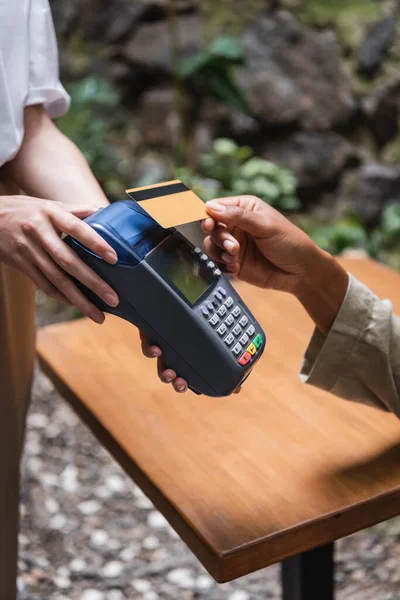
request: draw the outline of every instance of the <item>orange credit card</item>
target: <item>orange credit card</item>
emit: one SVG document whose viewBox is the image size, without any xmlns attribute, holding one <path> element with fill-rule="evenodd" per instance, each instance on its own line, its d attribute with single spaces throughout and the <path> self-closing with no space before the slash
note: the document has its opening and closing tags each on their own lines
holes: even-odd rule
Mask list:
<svg viewBox="0 0 400 600">
<path fill-rule="evenodd" d="M 176 180 L 168 182 L 126 190 L 126 193 L 134 200 L 155 220 L 164 228 L 176 227 L 183 224 L 205 219 L 207 215 L 204 202 L 180 180 Z"/>
</svg>

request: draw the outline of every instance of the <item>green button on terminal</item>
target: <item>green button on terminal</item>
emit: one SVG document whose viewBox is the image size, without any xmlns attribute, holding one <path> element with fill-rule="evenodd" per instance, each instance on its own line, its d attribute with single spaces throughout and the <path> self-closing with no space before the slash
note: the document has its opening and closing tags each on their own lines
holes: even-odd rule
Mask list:
<svg viewBox="0 0 400 600">
<path fill-rule="evenodd" d="M 257 349 L 262 345 L 263 341 L 262 335 L 260 334 L 259 334 L 254 338 L 253 343 Z"/>
</svg>

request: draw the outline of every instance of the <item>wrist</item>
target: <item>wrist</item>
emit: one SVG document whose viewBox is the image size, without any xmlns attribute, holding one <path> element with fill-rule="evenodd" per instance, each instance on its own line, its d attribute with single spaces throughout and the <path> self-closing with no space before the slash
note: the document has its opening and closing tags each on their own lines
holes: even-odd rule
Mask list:
<svg viewBox="0 0 400 600">
<path fill-rule="evenodd" d="M 327 335 L 334 322 L 346 295 L 349 283 L 349 275 L 336 259 L 321 249 L 316 248 L 315 254 L 306 271 L 302 281 L 298 285 L 295 295 L 313 320 L 316 326 L 323 334 Z"/>
</svg>

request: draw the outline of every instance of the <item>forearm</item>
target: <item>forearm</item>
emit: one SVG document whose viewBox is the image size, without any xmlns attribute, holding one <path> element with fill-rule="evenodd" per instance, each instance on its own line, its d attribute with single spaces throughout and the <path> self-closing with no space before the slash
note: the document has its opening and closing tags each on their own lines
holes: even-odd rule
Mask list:
<svg viewBox="0 0 400 600">
<path fill-rule="evenodd" d="M 109 202 L 101 189 L 84 157 L 77 147 L 61 133 L 41 106 L 33 106 L 25 109 L 25 134 L 23 143 L 17 155 L 8 165 L 10 176 L 27 195 L 73 204 L 82 203 L 86 205 L 106 206 Z"/>
<path fill-rule="evenodd" d="M 324 335 L 328 334 L 344 300 L 348 288 L 349 278 L 348 274 L 335 259 L 328 254 L 317 248 L 316 249 L 314 259 L 311 264 L 307 275 L 298 287 L 296 296 L 312 319 L 317 327 Z"/>
</svg>

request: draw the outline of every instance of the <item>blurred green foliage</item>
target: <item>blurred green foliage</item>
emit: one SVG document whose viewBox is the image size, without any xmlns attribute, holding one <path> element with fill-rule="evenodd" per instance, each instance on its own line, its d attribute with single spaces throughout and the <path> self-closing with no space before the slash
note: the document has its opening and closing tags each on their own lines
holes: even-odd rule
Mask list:
<svg viewBox="0 0 400 600">
<path fill-rule="evenodd" d="M 200 106 L 206 97 L 212 97 L 223 102 L 231 107 L 246 112 L 250 111 L 243 95 L 235 84 L 233 74 L 233 67 L 244 63 L 243 52 L 239 40 L 228 36 L 219 36 L 207 47 L 196 55 L 179 63 L 177 75 L 186 84 L 188 91 L 192 93 L 192 102 Z"/>
<path fill-rule="evenodd" d="M 362 250 L 374 258 L 388 263 L 395 268 L 400 269 L 400 204 L 394 204 L 386 207 L 383 212 L 380 225 L 372 230 L 367 229 L 359 215 L 350 213 L 333 223 L 318 223 L 311 218 L 304 221 L 300 220 L 299 224 L 314 241 L 318 245 L 328 252 L 335 255 L 350 249 Z"/>
<path fill-rule="evenodd" d="M 106 80 L 94 76 L 90 76 L 66 86 L 72 100 L 70 111 L 57 124 L 61 131 L 79 147 L 106 193 L 112 196 L 119 196 L 125 189 L 123 183 L 129 169 L 129 164 L 119 150 L 119 142 L 123 138 L 126 112 L 120 105 L 119 96 Z"/>
<path fill-rule="evenodd" d="M 214 0 L 201 0 L 200 5 L 200 9 L 204 18 L 204 41 L 207 43 L 221 33 L 235 36 L 239 34 L 251 19 L 255 18 L 259 11 L 268 7 L 270 3 L 269 0 L 232 0 L 218 0 L 218 3 Z"/>
<path fill-rule="evenodd" d="M 199 172 L 204 179 L 218 182 L 218 195 L 223 196 L 242 194 L 249 194 L 256 195 L 273 206 L 285 211 L 293 210 L 300 207 L 296 195 L 296 181 L 294 175 L 288 170 L 262 158 L 254 156 L 251 148 L 247 146 L 239 146 L 232 140 L 224 138 L 215 140 L 211 152 L 201 154 L 199 161 Z M 208 199 L 207 186 L 202 195 L 203 199 Z"/>
</svg>

